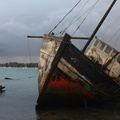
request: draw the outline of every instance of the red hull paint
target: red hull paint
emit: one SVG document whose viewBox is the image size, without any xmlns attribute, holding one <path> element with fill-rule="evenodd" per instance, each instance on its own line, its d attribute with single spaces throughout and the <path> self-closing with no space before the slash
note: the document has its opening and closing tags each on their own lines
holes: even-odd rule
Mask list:
<svg viewBox="0 0 120 120">
<path fill-rule="evenodd" d="M 79 84 L 81 83 L 74 82 L 74 81 L 73 79 L 69 79 L 69 80 L 65 78 L 64 77 L 59 75 L 58 77 L 58 74 L 54 72 L 54 75 L 53 73 L 52 78 L 57 78 L 54 80 L 50 80 L 49 84 L 48 84 L 46 92 L 53 92 L 51 93 L 56 94 L 60 96 L 73 97 L 77 95 L 79 95 L 81 97 L 83 96 L 88 97 L 92 99 L 92 98 L 96 98 L 96 96 L 94 95 L 89 91 L 84 87 L 86 86 Z M 57 79 L 58 78 L 60 79 Z"/>
<path fill-rule="evenodd" d="M 117 95 L 118 96 L 120 92 L 119 85 L 113 81 L 114 80 L 107 75 L 95 64 L 73 45 L 67 43 L 70 43 L 70 37 L 69 35 L 65 35 L 64 39 L 63 39 L 57 52 L 54 58 L 52 57 L 50 52 L 48 48 L 48 52 L 46 55 L 46 50 L 44 47 L 44 43 L 43 45 L 43 49 L 41 49 L 45 52 L 41 52 L 40 57 L 41 63 L 40 61 L 39 68 L 39 74 L 38 78 L 39 84 L 39 96 L 37 102 L 37 106 L 38 108 L 45 105 L 47 106 L 52 105 L 66 105 L 66 103 L 70 103 L 70 107 L 72 102 L 74 106 L 74 104 L 80 104 L 80 101 L 84 99 L 92 101 L 94 103 L 93 101 L 111 100 L 112 98 L 116 98 Z M 50 42 L 49 40 L 50 44 L 51 46 L 51 40 Z M 48 46 L 46 43 L 46 47 Z"/>
</svg>

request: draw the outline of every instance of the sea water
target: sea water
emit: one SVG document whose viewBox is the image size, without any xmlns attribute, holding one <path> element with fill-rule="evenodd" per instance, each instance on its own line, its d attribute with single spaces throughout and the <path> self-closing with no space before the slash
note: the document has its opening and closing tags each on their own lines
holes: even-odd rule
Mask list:
<svg viewBox="0 0 120 120">
<path fill-rule="evenodd" d="M 35 107 L 36 102 L 38 94 L 37 87 L 37 69 L 33 68 L 0 68 L 0 85 L 6 86 L 5 87 L 5 91 L 1 92 L 0 95 L 0 120 L 36 120 Z M 6 78 L 11 78 L 9 79 L 4 79 Z"/>
<path fill-rule="evenodd" d="M 51 109 L 53 108 L 45 109 L 41 109 L 40 111 L 36 111 L 35 108 L 36 103 L 38 95 L 37 80 L 37 69 L 35 68 L 0 68 L 0 85 L 6 86 L 3 92 L 0 92 L 0 120 L 120 120 L 120 103 L 115 104 L 111 105 L 112 104 L 105 106 L 93 107 L 89 105 L 88 104 L 87 109 L 83 107 L 73 108 L 67 108 Z M 10 78 L 11 79 L 6 79 L 6 78 Z"/>
</svg>

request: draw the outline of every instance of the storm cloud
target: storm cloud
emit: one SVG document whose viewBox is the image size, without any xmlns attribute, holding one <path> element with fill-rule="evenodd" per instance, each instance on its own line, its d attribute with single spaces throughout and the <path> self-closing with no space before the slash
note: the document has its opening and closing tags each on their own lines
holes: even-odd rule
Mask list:
<svg viewBox="0 0 120 120">
<path fill-rule="evenodd" d="M 41 35 L 49 33 L 55 26 L 65 15 L 78 1 L 79 0 L 4 0 L 0 0 L 1 4 L 0 5 L 0 55 L 0 61 L 1 63 L 6 62 L 38 62 L 39 52 L 39 51 L 41 44 L 41 39 L 29 39 L 28 40 L 27 35 Z M 99 0 L 97 4 L 91 12 L 87 19 L 85 21 L 80 27 L 80 29 L 76 32 L 74 36 L 85 36 L 89 37 L 92 33 L 96 26 L 107 9 L 113 0 Z M 102 36 L 101 34 L 112 21 L 118 16 L 119 16 L 119 9 L 120 1 L 117 1 L 113 9 L 112 10 L 104 23 L 97 34 L 98 38 L 100 36 L 101 39 L 105 41 L 105 40 L 110 39 L 113 34 L 119 29 L 119 20 L 117 23 L 114 27 L 110 29 L 108 33 L 105 34 L 107 35 Z M 80 4 L 76 8 L 60 25 L 59 27 L 53 32 L 58 33 L 66 27 L 75 16 L 76 12 L 78 12 L 82 5 L 86 3 L 88 0 L 81 0 Z M 66 31 L 68 34 L 72 35 L 72 34 L 80 23 L 81 19 L 78 21 Z M 83 12 L 96 2 L 98 0 L 89 0 L 89 1 L 85 8 L 84 7 Z M 81 49 L 81 48 L 85 43 L 84 41 L 82 44 L 77 40 L 73 42 Z M 117 43 L 115 47 L 119 50 L 120 43 L 118 40 Z M 29 60 L 31 56 L 31 61 L 29 61 Z M 110 44 L 114 44 L 114 42 L 112 43 Z M 29 48 L 28 46 L 29 43 Z"/>
</svg>

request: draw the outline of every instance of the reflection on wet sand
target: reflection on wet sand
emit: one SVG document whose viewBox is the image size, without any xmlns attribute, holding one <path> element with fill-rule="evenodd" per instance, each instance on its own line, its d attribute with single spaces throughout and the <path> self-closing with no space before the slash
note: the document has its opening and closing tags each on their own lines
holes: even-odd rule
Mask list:
<svg viewBox="0 0 120 120">
<path fill-rule="evenodd" d="M 120 103 L 118 103 L 112 106 L 108 106 L 104 107 L 103 106 L 91 107 L 86 110 L 83 108 L 66 108 L 52 109 L 48 108 L 50 109 L 43 109 L 39 111 L 36 112 L 37 116 L 37 120 L 120 120 Z"/>
<path fill-rule="evenodd" d="M 0 92 L 0 96 L 4 95 L 5 91 L 6 90 L 1 90 Z"/>
</svg>

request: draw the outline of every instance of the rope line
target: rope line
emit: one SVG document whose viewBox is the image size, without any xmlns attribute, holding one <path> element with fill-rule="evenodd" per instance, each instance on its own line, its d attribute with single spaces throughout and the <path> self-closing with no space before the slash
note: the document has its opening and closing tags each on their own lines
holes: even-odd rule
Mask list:
<svg viewBox="0 0 120 120">
<path fill-rule="evenodd" d="M 119 35 L 116 41 L 113 46 L 115 47 L 117 44 L 117 43 L 120 39 L 120 35 Z"/>
<path fill-rule="evenodd" d="M 102 32 L 100 36 L 100 37 L 106 34 L 106 32 L 116 24 L 120 19 L 120 14 L 115 20 L 111 22 L 111 25 L 110 23 L 104 31 L 102 31 Z"/>
<path fill-rule="evenodd" d="M 90 8 L 87 9 L 82 15 L 79 17 L 77 19 L 75 18 L 71 22 L 64 30 L 60 32 L 61 35 L 64 34 L 69 27 L 72 26 L 75 22 L 77 22 L 78 20 L 81 19 L 82 16 L 84 16 L 88 12 L 88 14 L 86 15 L 86 17 L 83 19 L 83 21 L 80 23 L 80 25 L 78 26 L 78 30 L 79 28 L 85 20 L 84 19 L 86 19 L 88 15 L 90 14 L 91 11 L 92 11 L 92 9 L 95 7 L 95 5 L 98 3 L 99 0 L 96 1 Z M 80 9 L 79 13 L 77 14 L 76 17 L 78 16 L 78 14 L 81 12 L 81 10 L 87 5 L 88 2 L 90 1 L 89 0 L 83 5 L 83 7 Z M 75 34 L 75 32 L 73 34 Z M 75 20 L 76 19 L 76 20 Z M 76 30 L 77 31 L 77 30 Z"/>
<path fill-rule="evenodd" d="M 74 22 L 77 17 L 87 4 L 89 1 L 90 0 L 88 0 L 79 11 L 73 19 L 69 24 L 64 30 L 60 32 L 62 36 L 64 34 L 69 27 L 73 24 L 74 24 Z"/>
<path fill-rule="evenodd" d="M 75 6 L 65 15 L 55 27 L 51 30 L 49 34 L 51 34 L 58 26 L 66 17 L 70 14 L 81 1 L 82 0 L 79 0 Z"/>
<path fill-rule="evenodd" d="M 98 2 L 100 0 L 98 0 L 87 10 L 90 10 L 86 12 L 89 12 L 87 14 L 80 24 L 77 28 L 72 35 L 73 36 L 77 31 L 85 20 L 86 20 L 88 16 L 91 12 L 95 6 Z"/>
<path fill-rule="evenodd" d="M 31 63 L 31 55 L 30 46 L 28 38 L 27 38 L 28 49 L 29 59 Z"/>
<path fill-rule="evenodd" d="M 120 30 L 120 27 L 111 38 L 112 39 L 109 39 L 108 43 L 113 39 Z"/>
</svg>

